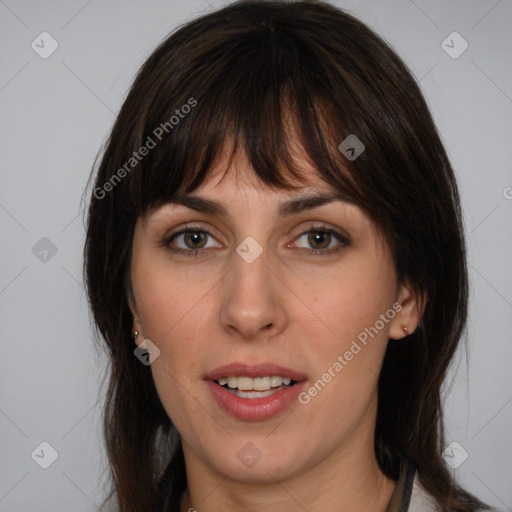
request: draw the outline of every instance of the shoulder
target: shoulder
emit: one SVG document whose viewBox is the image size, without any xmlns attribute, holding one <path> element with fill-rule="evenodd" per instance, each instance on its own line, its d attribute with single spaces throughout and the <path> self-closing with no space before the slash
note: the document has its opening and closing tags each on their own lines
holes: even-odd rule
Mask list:
<svg viewBox="0 0 512 512">
<path fill-rule="evenodd" d="M 414 477 L 412 488 L 410 503 L 407 512 L 439 512 L 438 506 L 434 498 L 424 488 L 419 481 L 417 471 Z M 489 512 L 499 512 L 494 509 L 490 509 Z M 478 509 L 483 512 L 483 509 Z"/>
</svg>

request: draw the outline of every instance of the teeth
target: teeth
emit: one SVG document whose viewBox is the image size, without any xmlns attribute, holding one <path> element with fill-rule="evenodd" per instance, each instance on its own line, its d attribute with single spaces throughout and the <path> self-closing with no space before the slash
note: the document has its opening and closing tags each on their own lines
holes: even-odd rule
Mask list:
<svg viewBox="0 0 512 512">
<path fill-rule="evenodd" d="M 217 382 L 222 386 L 227 384 L 229 388 L 234 389 L 236 388 L 245 391 L 264 391 L 279 387 L 282 385 L 288 385 L 292 382 L 290 378 L 284 378 L 280 376 L 268 376 L 253 378 L 242 376 L 237 377 L 235 376 L 231 376 L 219 379 Z"/>
<path fill-rule="evenodd" d="M 237 385 L 238 389 L 245 391 L 251 390 L 253 389 L 252 387 L 253 379 L 248 377 L 238 377 L 238 380 Z"/>
</svg>

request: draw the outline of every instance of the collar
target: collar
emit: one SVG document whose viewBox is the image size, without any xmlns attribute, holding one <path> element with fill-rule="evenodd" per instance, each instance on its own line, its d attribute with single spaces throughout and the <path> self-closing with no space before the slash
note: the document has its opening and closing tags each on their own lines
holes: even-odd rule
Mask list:
<svg viewBox="0 0 512 512">
<path fill-rule="evenodd" d="M 406 460 L 401 466 L 398 482 L 385 512 L 407 512 L 409 508 L 413 486 L 416 470 L 415 466 L 410 460 Z"/>
</svg>

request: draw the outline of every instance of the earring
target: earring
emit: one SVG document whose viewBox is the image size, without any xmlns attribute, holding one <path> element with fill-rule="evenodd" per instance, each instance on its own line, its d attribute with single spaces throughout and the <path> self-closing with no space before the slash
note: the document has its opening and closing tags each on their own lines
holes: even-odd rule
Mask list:
<svg viewBox="0 0 512 512">
<path fill-rule="evenodd" d="M 408 333 L 408 328 L 406 326 L 402 326 L 403 331 L 406 336 Z"/>
<path fill-rule="evenodd" d="M 139 333 L 138 331 L 134 331 L 133 335 L 132 335 L 133 337 L 134 342 L 137 338 Z"/>
</svg>

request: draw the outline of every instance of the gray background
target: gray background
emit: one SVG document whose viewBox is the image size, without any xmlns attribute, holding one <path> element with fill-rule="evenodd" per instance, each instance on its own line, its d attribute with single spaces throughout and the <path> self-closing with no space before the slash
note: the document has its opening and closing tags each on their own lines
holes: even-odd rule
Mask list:
<svg viewBox="0 0 512 512">
<path fill-rule="evenodd" d="M 0 253 L 0 300 L 2 357 L 0 363 L 0 511 L 95 511 L 105 494 L 104 481 L 106 462 L 99 426 L 104 388 L 99 388 L 106 358 L 95 353 L 81 277 L 81 255 L 84 233 L 80 200 L 93 161 L 113 122 L 135 73 L 151 51 L 174 26 L 225 3 L 213 0 L 165 1 L 70 1 L 0 0 L 1 67 L 0 76 L 1 135 L 0 214 L 2 241 Z M 340 1 L 334 2 L 365 21 L 392 44 L 419 79 L 459 178 L 467 228 L 472 289 L 471 318 L 468 329 L 469 364 L 465 352 L 459 352 L 447 390 L 447 443 L 458 442 L 470 456 L 454 472 L 457 479 L 471 491 L 501 510 L 512 510 L 512 390 L 510 373 L 512 316 L 511 241 L 512 187 L 511 154 L 512 73 L 510 68 L 512 7 L 511 0 L 440 0 Z M 30 47 L 33 40 L 42 47 L 40 35 L 45 30 L 58 42 L 58 49 L 45 60 Z M 48 470 L 36 464 L 52 454 L 37 447 L 46 440 L 59 454 Z M 463 48 L 461 39 L 446 38 L 456 30 L 470 46 L 457 59 L 450 56 Z M 51 42 L 46 38 L 43 46 L 48 50 Z"/>
</svg>

